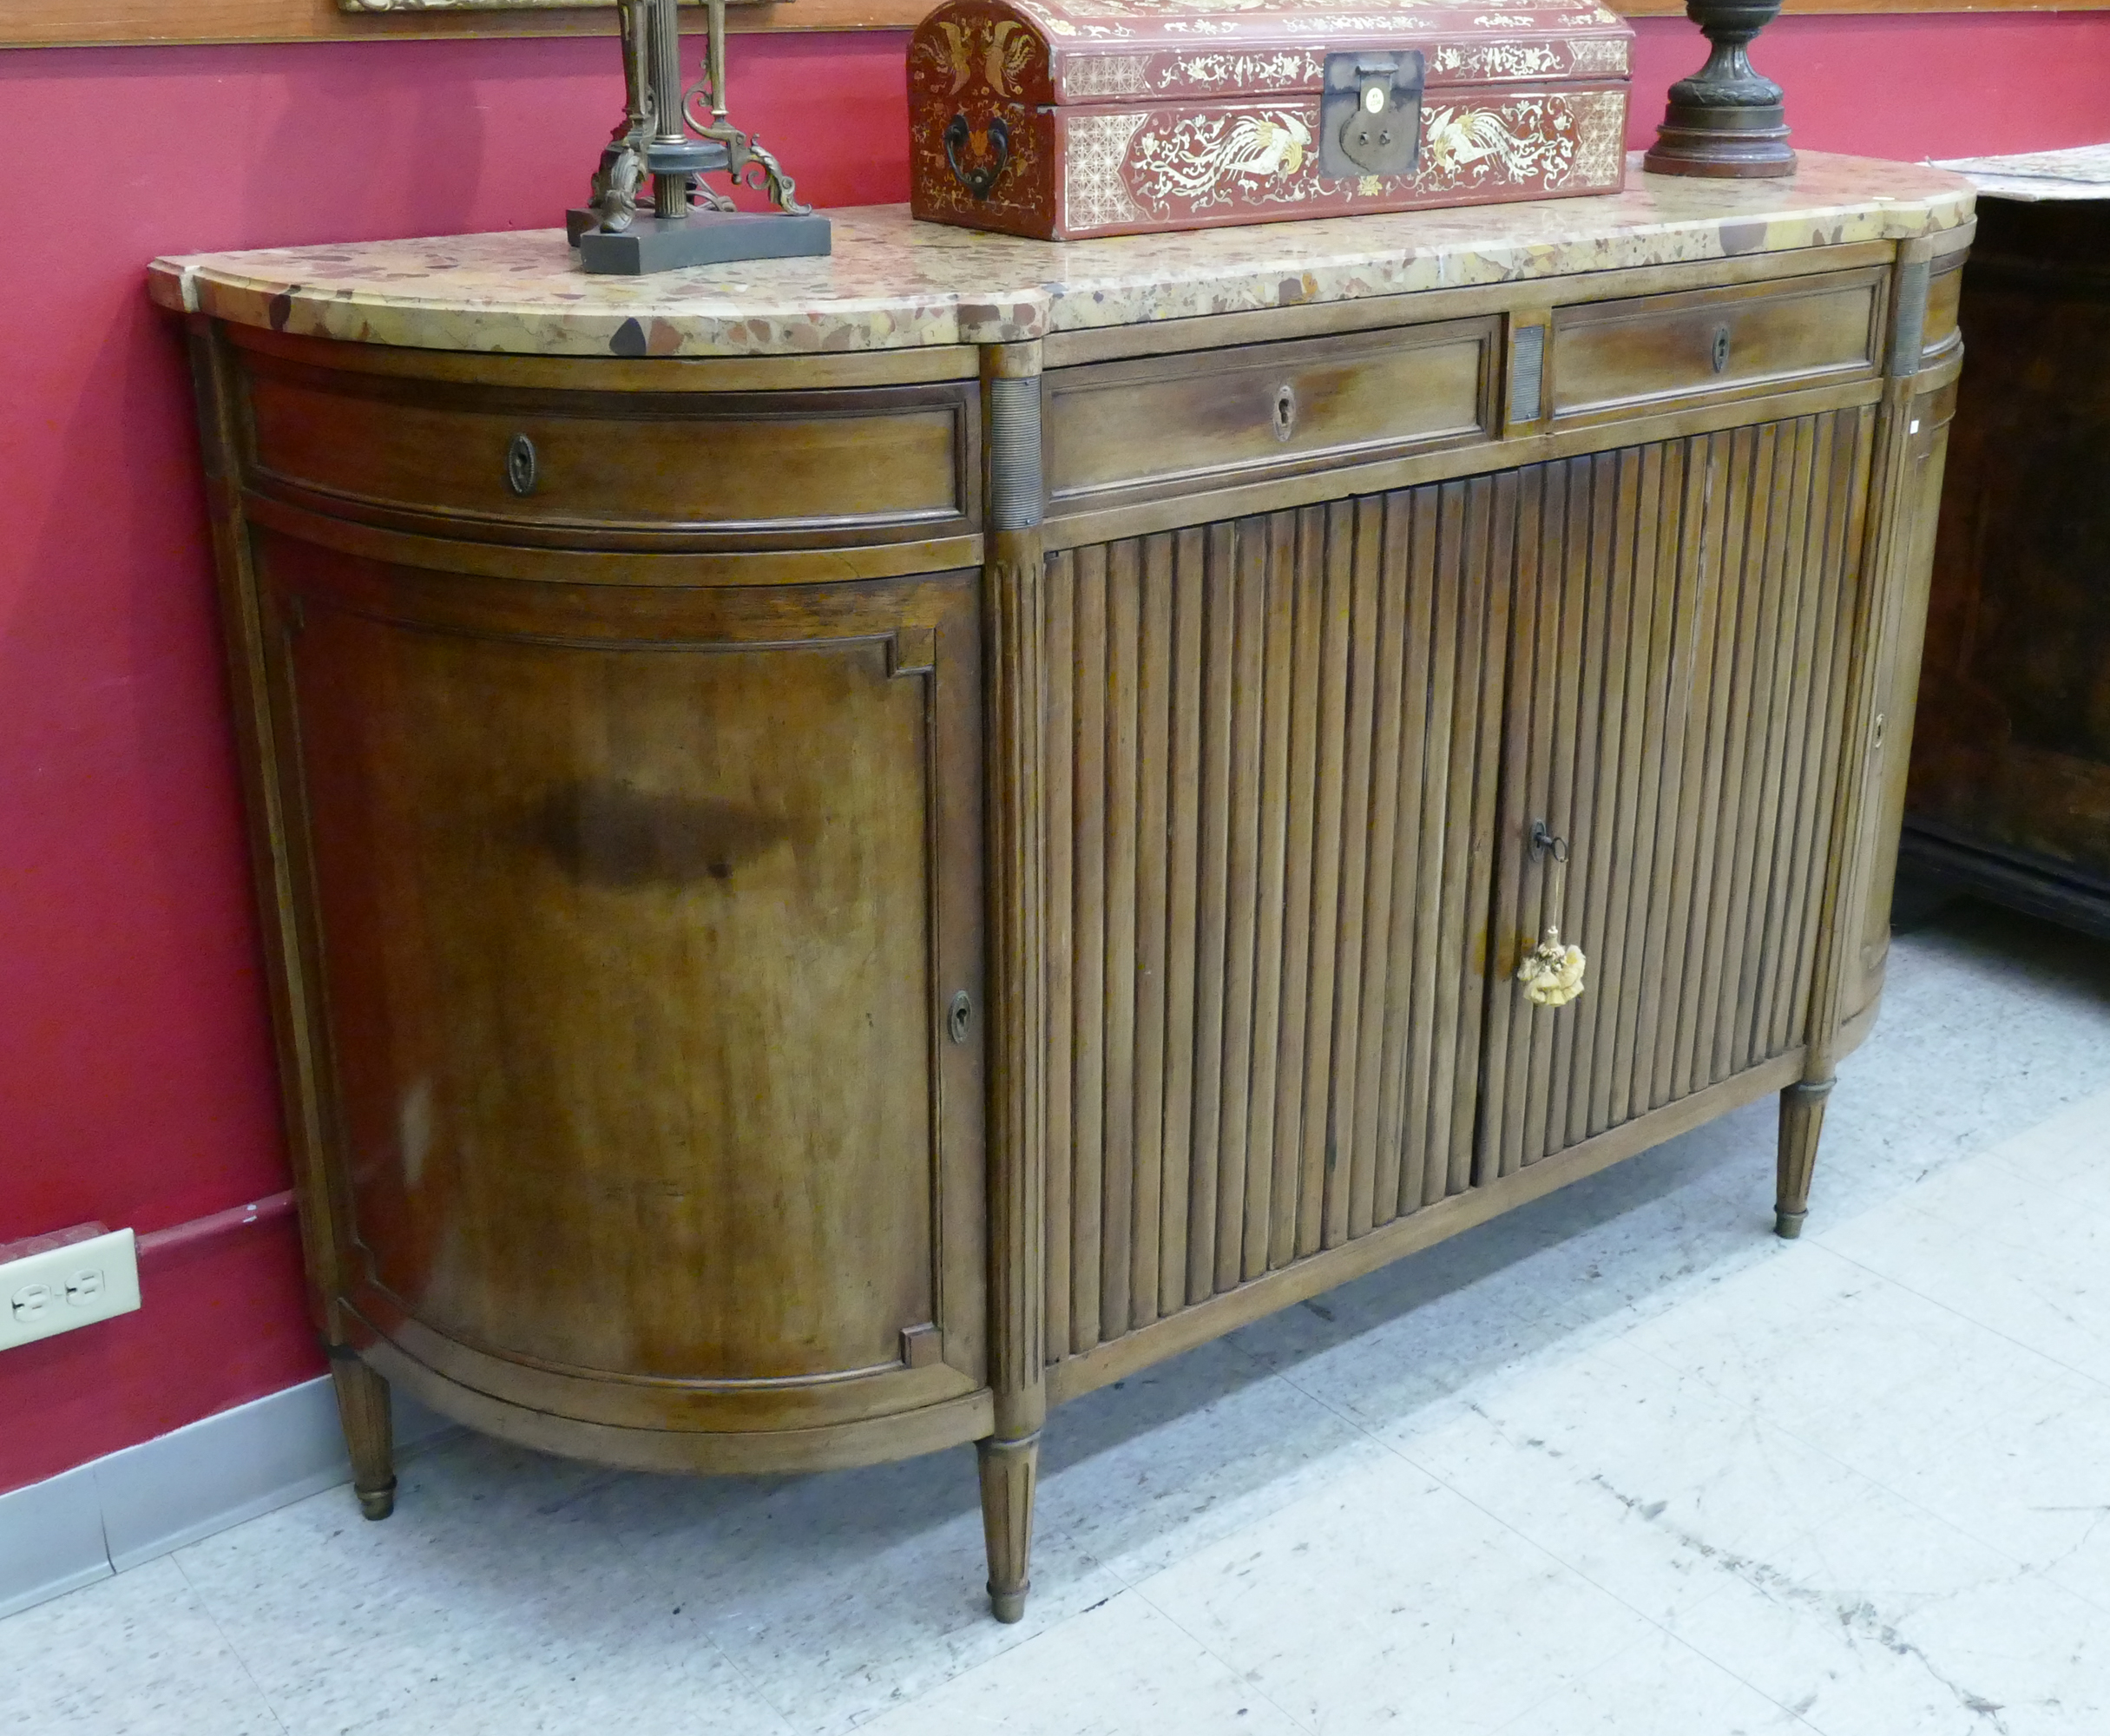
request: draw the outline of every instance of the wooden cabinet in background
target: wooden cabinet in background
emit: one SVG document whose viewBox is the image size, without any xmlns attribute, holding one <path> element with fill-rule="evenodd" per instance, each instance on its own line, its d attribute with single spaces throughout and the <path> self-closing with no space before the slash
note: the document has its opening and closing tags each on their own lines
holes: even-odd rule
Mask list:
<svg viewBox="0 0 2110 1736">
<path fill-rule="evenodd" d="M 727 351 L 713 358 L 505 353 L 548 347 L 576 300 L 491 354 L 420 342 L 417 293 L 463 304 L 443 267 L 403 300 L 401 336 L 333 341 L 252 289 L 276 272 L 338 318 L 320 261 L 192 262 L 161 282 L 193 314 L 220 566 L 316 1320 L 334 1357 L 358 1489 L 387 1510 L 387 1384 L 507 1437 L 622 1466 L 736 1471 L 824 1467 L 979 1442 L 996 1612 L 1023 1606 L 1036 1443 L 1050 1405 L 1590 1173 L 1764 1093 L 1782 1092 L 1779 1227 L 1799 1227 L 1824 1107 L 1841 1055 L 1872 1018 L 1955 336 L 1926 288 L 1969 242 L 1968 200 L 1942 177 L 1821 160 L 1807 219 L 1786 184 L 1680 189 L 1744 214 L 1734 258 L 1634 194 L 1605 235 L 1538 249 L 1529 272 L 1481 287 L 1372 295 L 1365 287 L 1164 319 L 1108 318 L 1107 297 L 1147 298 L 1166 243 L 1105 243 L 1080 317 L 1029 319 L 1064 250 L 978 240 L 988 279 L 928 342 L 864 349 L 878 289 L 811 288 L 854 340 L 809 354 L 739 354 L 788 327 L 719 303 L 654 317 Z M 1587 953 L 1585 992 L 1568 1006 L 1534 1005 L 1518 963 L 1552 927 Z M 1180 238 L 1238 273 L 1255 237 Z M 843 214 L 906 249 L 899 213 Z M 1607 235 L 1664 256 L 1614 270 Z"/>
<path fill-rule="evenodd" d="M 1904 843 L 1909 864 L 1927 878 L 2097 934 L 2110 935 L 2110 152 L 2096 150 L 2094 183 L 2054 184 L 2043 203 L 1988 195 L 1982 203 L 1982 242 L 1968 264 L 1937 280 L 1973 351 L 1973 368 L 1956 404 L 1949 490 L 1942 508 Z"/>
</svg>

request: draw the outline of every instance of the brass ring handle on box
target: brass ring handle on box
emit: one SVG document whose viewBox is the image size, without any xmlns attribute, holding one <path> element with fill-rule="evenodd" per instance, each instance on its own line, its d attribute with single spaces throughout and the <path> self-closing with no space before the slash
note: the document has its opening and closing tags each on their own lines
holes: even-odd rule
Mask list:
<svg viewBox="0 0 2110 1736">
<path fill-rule="evenodd" d="M 976 201 L 986 198 L 1009 164 L 1009 128 L 1001 115 L 990 118 L 985 133 L 995 160 L 989 166 L 970 168 L 963 165 L 960 154 L 970 138 L 970 124 L 964 113 L 956 113 L 944 130 L 943 140 L 947 159 L 956 178 Z"/>
<path fill-rule="evenodd" d="M 1566 868 L 1570 854 L 1568 840 L 1553 833 L 1541 819 L 1534 821 L 1528 841 L 1533 861 L 1549 855 L 1553 865 L 1554 884 L 1548 887 L 1546 903 L 1555 917 L 1547 924 L 1543 937 L 1522 958 L 1515 975 L 1525 986 L 1525 998 L 1532 1003 L 1557 1009 L 1582 995 L 1587 960 L 1580 946 L 1562 944 L 1557 921 L 1565 890 Z"/>
</svg>

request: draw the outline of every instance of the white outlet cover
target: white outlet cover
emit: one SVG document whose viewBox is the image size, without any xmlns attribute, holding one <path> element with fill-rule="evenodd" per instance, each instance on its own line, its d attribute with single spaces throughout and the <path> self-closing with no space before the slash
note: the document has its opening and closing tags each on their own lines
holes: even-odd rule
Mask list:
<svg viewBox="0 0 2110 1736">
<path fill-rule="evenodd" d="M 134 1231 L 128 1228 L 63 1245 L 0 1265 L 0 1351 L 139 1309 L 141 1304 Z"/>
</svg>

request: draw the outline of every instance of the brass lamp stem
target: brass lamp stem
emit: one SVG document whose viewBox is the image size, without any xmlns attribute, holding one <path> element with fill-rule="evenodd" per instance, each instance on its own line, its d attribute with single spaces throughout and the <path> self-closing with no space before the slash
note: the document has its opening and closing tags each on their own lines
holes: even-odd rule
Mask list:
<svg viewBox="0 0 2110 1736">
<path fill-rule="evenodd" d="M 726 95 L 726 0 L 707 0 L 708 28 L 707 67 L 713 124 L 726 125 L 728 115 Z"/>
<path fill-rule="evenodd" d="M 680 57 L 680 41 L 676 0 L 652 0 L 650 76 L 656 118 L 654 144 L 680 146 L 685 140 Z M 686 174 L 662 172 L 654 174 L 654 214 L 663 219 L 685 217 L 688 213 L 688 178 Z"/>
</svg>

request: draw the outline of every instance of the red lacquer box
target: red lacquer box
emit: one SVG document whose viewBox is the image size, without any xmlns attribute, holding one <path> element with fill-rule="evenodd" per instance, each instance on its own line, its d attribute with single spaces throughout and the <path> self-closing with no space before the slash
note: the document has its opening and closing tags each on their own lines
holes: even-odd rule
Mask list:
<svg viewBox="0 0 2110 1736">
<path fill-rule="evenodd" d="M 913 212 L 918 218 L 1056 240 L 1616 191 L 1621 183 L 1632 30 L 1593 0 L 1474 8 L 1448 0 L 1357 0 L 1352 10 L 1241 0 L 949 0 L 917 29 L 909 52 Z"/>
</svg>

